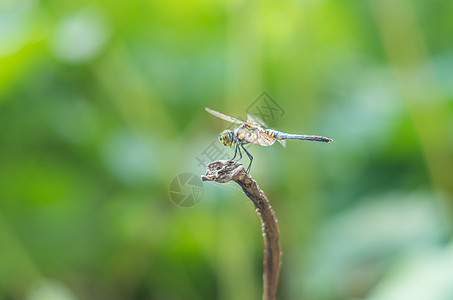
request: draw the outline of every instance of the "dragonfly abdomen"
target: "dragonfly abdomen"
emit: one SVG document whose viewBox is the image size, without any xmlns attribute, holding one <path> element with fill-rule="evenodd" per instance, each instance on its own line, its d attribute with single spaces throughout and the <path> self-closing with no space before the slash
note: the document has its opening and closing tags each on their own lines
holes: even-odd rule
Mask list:
<svg viewBox="0 0 453 300">
<path fill-rule="evenodd" d="M 308 140 L 313 141 L 326 142 L 327 143 L 332 141 L 332 139 L 326 137 L 320 136 L 310 135 L 306 135 L 292 134 L 286 133 L 271 129 L 266 129 L 266 132 L 269 136 L 274 137 L 277 139 L 291 139 Z"/>
</svg>

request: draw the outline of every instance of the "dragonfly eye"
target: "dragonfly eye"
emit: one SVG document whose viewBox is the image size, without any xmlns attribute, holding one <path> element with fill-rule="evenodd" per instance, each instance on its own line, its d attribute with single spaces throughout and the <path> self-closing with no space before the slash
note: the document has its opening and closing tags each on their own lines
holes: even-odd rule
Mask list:
<svg viewBox="0 0 453 300">
<path fill-rule="evenodd" d="M 219 140 L 226 146 L 230 146 L 232 144 L 231 131 L 229 130 L 224 130 L 220 135 Z"/>
</svg>

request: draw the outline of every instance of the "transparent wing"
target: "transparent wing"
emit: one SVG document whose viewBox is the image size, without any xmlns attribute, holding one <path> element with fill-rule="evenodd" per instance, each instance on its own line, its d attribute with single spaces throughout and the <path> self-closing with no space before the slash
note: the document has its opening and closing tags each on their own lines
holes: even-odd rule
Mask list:
<svg viewBox="0 0 453 300">
<path fill-rule="evenodd" d="M 277 140 L 282 146 L 286 148 L 286 140 L 278 139 Z"/>
<path fill-rule="evenodd" d="M 263 131 L 259 131 L 258 133 L 257 142 L 259 145 L 264 146 L 270 146 L 274 144 L 276 140 L 276 138 L 270 136 Z"/>
<path fill-rule="evenodd" d="M 266 123 L 257 117 L 249 113 L 247 115 L 247 123 L 251 123 L 255 125 L 258 125 L 263 127 L 267 127 Z"/>
<path fill-rule="evenodd" d="M 239 124 L 245 124 L 245 122 L 243 121 L 230 116 L 225 115 L 221 113 L 206 107 L 205 110 L 209 113 L 217 117 L 229 122 Z"/>
</svg>

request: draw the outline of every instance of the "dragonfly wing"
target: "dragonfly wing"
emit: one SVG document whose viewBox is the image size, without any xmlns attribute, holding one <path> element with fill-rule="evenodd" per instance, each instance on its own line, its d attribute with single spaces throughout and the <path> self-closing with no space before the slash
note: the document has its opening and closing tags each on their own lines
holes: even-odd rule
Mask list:
<svg viewBox="0 0 453 300">
<path fill-rule="evenodd" d="M 240 124 L 245 124 L 245 122 L 243 121 L 230 116 L 225 115 L 221 113 L 206 107 L 205 110 L 211 114 L 226 121 L 233 123 Z"/>
<path fill-rule="evenodd" d="M 264 127 L 267 127 L 266 123 L 257 117 L 249 113 L 247 113 L 247 123 L 250 123 Z"/>
<path fill-rule="evenodd" d="M 274 144 L 276 140 L 276 138 L 269 136 L 267 133 L 263 132 L 260 131 L 257 138 L 257 143 L 262 146 L 270 146 Z"/>
<path fill-rule="evenodd" d="M 277 140 L 282 146 L 286 148 L 286 140 L 278 139 Z"/>
</svg>

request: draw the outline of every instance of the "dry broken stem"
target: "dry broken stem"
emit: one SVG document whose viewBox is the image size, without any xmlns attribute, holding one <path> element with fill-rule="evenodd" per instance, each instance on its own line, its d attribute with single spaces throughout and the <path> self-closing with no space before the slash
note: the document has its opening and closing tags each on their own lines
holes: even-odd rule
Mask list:
<svg viewBox="0 0 453 300">
<path fill-rule="evenodd" d="M 242 188 L 245 194 L 251 199 L 257 210 L 257 213 L 261 216 L 264 241 L 263 281 L 263 300 L 275 300 L 276 291 L 277 291 L 281 255 L 279 241 L 279 233 L 277 220 L 269 202 L 263 191 L 259 187 L 256 182 L 245 170 L 241 164 L 234 161 L 218 160 L 208 164 L 206 168 L 206 175 L 201 176 L 202 181 L 213 181 L 221 183 L 225 183 L 232 180 L 238 183 Z"/>
</svg>

